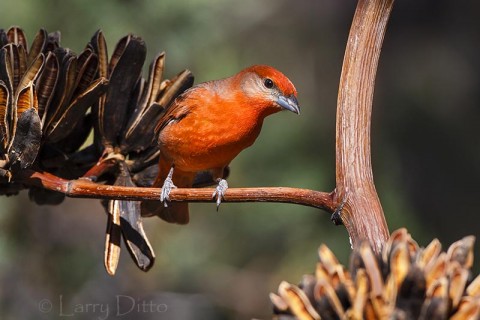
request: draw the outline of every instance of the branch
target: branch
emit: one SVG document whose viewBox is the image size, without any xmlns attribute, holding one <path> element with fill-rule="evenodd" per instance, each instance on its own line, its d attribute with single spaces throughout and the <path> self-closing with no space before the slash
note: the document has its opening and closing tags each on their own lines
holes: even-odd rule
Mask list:
<svg viewBox="0 0 480 320">
<path fill-rule="evenodd" d="M 50 190 L 59 192 L 71 197 L 113 199 L 139 201 L 148 200 L 160 200 L 161 188 L 155 188 L 123 187 L 94 183 L 88 179 L 66 180 L 46 172 L 39 172 L 28 170 L 24 170 L 21 176 L 16 177 L 16 181 L 27 185 L 41 187 Z M 257 188 L 229 188 L 226 192 L 223 202 L 274 202 L 291 203 L 323 209 L 331 213 L 335 210 L 335 204 L 333 200 L 333 193 L 329 193 L 305 189 L 282 187 L 259 187 Z M 214 188 L 179 188 L 172 190 L 169 197 L 171 201 L 206 202 L 215 202 L 212 196 Z"/>
<path fill-rule="evenodd" d="M 348 39 L 341 75 L 337 105 L 336 142 L 336 200 L 346 199 L 341 218 L 350 236 L 353 246 L 358 246 L 361 239 L 368 239 L 377 253 L 389 235 L 388 228 L 374 184 L 371 161 L 370 138 L 371 113 L 376 72 L 385 30 L 393 4 L 394 0 L 359 0 Z"/>
</svg>

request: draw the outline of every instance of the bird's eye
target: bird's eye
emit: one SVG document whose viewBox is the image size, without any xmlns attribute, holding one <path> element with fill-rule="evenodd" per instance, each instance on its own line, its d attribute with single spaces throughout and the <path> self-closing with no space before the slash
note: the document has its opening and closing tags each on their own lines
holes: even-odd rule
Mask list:
<svg viewBox="0 0 480 320">
<path fill-rule="evenodd" d="M 265 87 L 270 89 L 274 87 L 274 84 L 272 80 L 268 78 L 266 78 L 264 82 Z"/>
</svg>

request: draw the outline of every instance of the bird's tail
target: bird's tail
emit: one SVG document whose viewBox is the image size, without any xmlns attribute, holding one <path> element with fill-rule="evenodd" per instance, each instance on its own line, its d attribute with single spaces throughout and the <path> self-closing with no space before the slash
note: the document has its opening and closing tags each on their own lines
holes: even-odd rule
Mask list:
<svg viewBox="0 0 480 320">
<path fill-rule="evenodd" d="M 189 212 L 188 203 L 176 202 L 177 203 L 168 202 L 166 207 L 160 200 L 156 201 L 142 201 L 141 208 L 142 216 L 150 216 L 157 215 L 162 219 L 170 223 L 185 224 L 189 223 Z M 195 178 L 195 173 L 180 171 L 182 170 L 175 169 L 172 178 L 174 185 L 180 188 L 187 188 L 191 187 Z M 159 172 L 157 178 L 152 186 L 153 187 L 162 187 L 170 169 L 171 164 L 161 158 L 159 162 Z"/>
<path fill-rule="evenodd" d="M 189 212 L 188 203 L 168 203 L 167 207 L 163 206 L 165 205 L 159 201 L 153 201 L 142 201 L 141 208 L 142 216 L 152 216 L 157 215 L 162 219 L 170 223 L 185 224 L 189 223 Z"/>
</svg>

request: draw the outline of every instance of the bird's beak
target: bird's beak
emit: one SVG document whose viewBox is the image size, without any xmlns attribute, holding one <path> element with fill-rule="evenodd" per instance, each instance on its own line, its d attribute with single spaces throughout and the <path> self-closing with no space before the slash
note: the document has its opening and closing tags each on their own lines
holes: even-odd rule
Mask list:
<svg viewBox="0 0 480 320">
<path fill-rule="evenodd" d="M 276 102 L 283 108 L 290 111 L 295 113 L 298 114 L 300 113 L 300 109 L 296 98 L 293 94 L 288 97 L 282 95 L 278 96 L 278 97 Z"/>
</svg>

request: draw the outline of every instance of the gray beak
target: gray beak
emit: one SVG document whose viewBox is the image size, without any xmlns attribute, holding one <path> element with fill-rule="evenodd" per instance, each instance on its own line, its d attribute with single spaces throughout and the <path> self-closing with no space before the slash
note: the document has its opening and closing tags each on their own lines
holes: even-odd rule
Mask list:
<svg viewBox="0 0 480 320">
<path fill-rule="evenodd" d="M 298 114 L 300 113 L 300 109 L 298 105 L 298 102 L 295 96 L 293 95 L 288 96 L 290 97 L 286 97 L 282 95 L 280 95 L 277 100 L 276 102 L 283 108 L 290 111 L 295 113 Z"/>
</svg>

